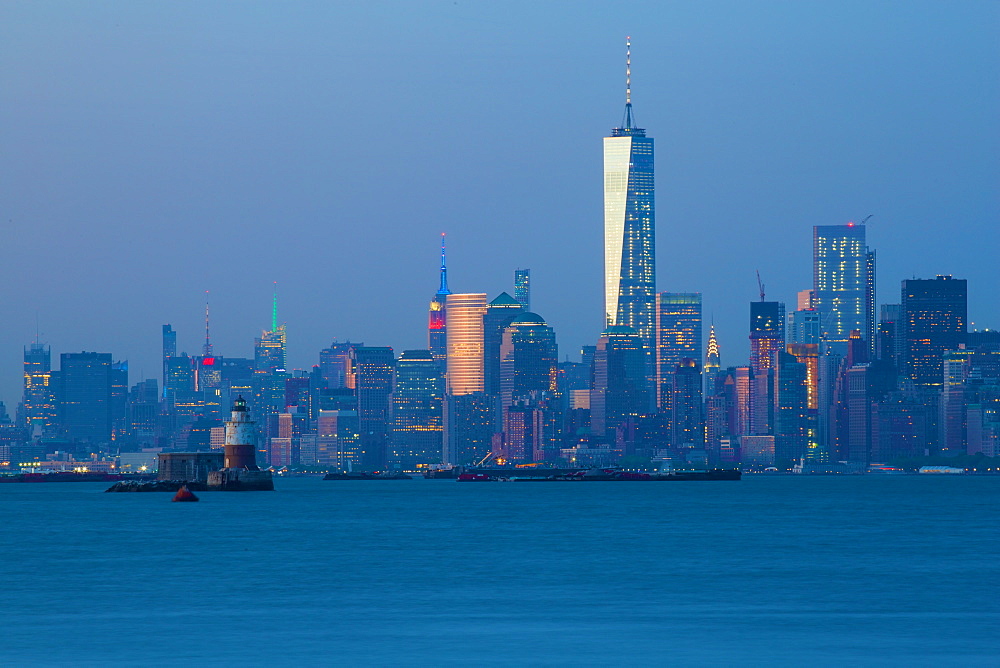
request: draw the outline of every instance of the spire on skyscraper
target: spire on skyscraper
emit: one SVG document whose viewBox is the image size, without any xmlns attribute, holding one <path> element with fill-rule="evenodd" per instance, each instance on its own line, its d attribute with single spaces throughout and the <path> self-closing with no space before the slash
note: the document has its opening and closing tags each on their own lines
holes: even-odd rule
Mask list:
<svg viewBox="0 0 1000 668">
<path fill-rule="evenodd" d="M 272 310 L 272 323 L 271 330 L 272 332 L 277 331 L 278 325 L 278 306 L 277 287 L 277 283 L 275 280 L 274 285 L 273 299 Z"/>
<path fill-rule="evenodd" d="M 448 287 L 447 280 L 445 233 L 441 233 L 441 254 L 440 277 L 440 285 L 437 294 L 442 295 L 452 294 Z"/>
<path fill-rule="evenodd" d="M 706 372 L 713 369 L 718 370 L 720 367 L 720 352 L 713 322 L 710 326 L 710 330 L 708 340 L 706 356 L 705 367 Z"/>
<path fill-rule="evenodd" d="M 213 354 L 213 347 L 211 343 L 210 336 L 209 303 L 209 291 L 206 289 L 205 320 L 205 342 L 203 348 L 203 355 L 210 358 Z"/>
<path fill-rule="evenodd" d="M 633 125 L 631 98 L 630 73 L 630 36 L 626 36 L 626 97 L 625 116 L 623 122 L 623 128 L 628 129 L 632 129 Z"/>
</svg>

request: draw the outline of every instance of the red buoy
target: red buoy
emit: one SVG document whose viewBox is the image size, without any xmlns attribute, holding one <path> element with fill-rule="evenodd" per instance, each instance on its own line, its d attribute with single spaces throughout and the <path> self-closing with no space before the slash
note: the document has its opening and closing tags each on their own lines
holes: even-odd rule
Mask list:
<svg viewBox="0 0 1000 668">
<path fill-rule="evenodd" d="M 171 501 L 176 502 L 196 502 L 200 499 L 184 485 L 177 492 Z"/>
</svg>

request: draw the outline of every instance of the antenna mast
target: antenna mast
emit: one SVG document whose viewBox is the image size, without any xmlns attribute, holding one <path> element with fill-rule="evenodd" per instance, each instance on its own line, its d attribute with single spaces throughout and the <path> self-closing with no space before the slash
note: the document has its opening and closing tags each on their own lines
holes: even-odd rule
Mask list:
<svg viewBox="0 0 1000 668">
<path fill-rule="evenodd" d="M 452 293 L 448 288 L 447 279 L 445 233 L 441 233 L 441 254 L 440 277 L 440 284 L 438 294 L 445 295 Z"/>
<path fill-rule="evenodd" d="M 630 40 L 630 36 L 626 36 L 626 114 L 624 126 L 627 130 L 633 128 L 630 79 L 630 51 L 631 45 Z"/>
<path fill-rule="evenodd" d="M 205 308 L 205 342 L 203 348 L 203 355 L 206 357 L 211 357 L 213 353 L 213 347 L 210 340 L 209 299 L 209 292 L 207 289 L 205 292 L 206 297 Z"/>
</svg>

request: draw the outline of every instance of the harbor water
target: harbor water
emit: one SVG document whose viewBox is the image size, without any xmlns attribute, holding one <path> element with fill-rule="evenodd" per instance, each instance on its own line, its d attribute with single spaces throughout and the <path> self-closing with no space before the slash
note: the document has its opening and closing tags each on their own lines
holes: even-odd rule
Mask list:
<svg viewBox="0 0 1000 668">
<path fill-rule="evenodd" d="M 277 478 L 274 492 L 200 494 L 200 503 L 171 504 L 171 494 L 105 494 L 106 483 L 0 484 L 0 561 L 5 575 L 0 597 L 0 663 L 7 665 L 333 665 L 667 665 L 1000 665 L 1000 476 L 867 476 L 834 477 L 746 476 L 740 482 L 626 483 L 457 483 L 451 480 L 323 481 L 318 478 Z"/>
</svg>

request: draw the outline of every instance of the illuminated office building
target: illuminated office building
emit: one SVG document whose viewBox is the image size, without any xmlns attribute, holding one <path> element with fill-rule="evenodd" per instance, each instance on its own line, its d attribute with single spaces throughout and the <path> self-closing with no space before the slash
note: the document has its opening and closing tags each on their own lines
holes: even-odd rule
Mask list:
<svg viewBox="0 0 1000 668">
<path fill-rule="evenodd" d="M 260 338 L 256 339 L 255 346 L 255 369 L 260 372 L 273 372 L 286 369 L 286 337 L 285 324 L 275 325 L 272 330 L 263 332 Z"/>
<path fill-rule="evenodd" d="M 782 302 L 759 301 L 750 303 L 750 337 L 751 347 L 750 360 L 754 375 L 758 375 L 773 367 L 773 357 L 784 349 L 785 308 Z"/>
<path fill-rule="evenodd" d="M 668 403 L 672 376 L 682 359 L 696 360 L 700 357 L 702 334 L 702 298 L 700 293 L 676 293 L 662 292 L 657 295 L 656 304 L 656 356 L 657 406 L 662 410 L 666 409 Z"/>
<path fill-rule="evenodd" d="M 396 363 L 396 380 L 391 399 L 392 405 L 392 425 L 390 463 L 405 470 L 413 470 L 421 465 L 440 463 L 442 459 L 444 377 L 440 362 L 427 350 L 405 350 Z"/>
<path fill-rule="evenodd" d="M 967 280 L 938 275 L 935 279 L 910 279 L 902 281 L 901 324 L 903 374 L 917 385 L 941 387 L 944 378 L 943 357 L 945 351 L 957 350 L 966 342 L 967 324 Z"/>
<path fill-rule="evenodd" d="M 51 379 L 51 351 L 49 347 L 38 343 L 34 343 L 23 351 L 24 382 L 21 412 L 24 424 L 30 431 L 36 427 L 43 429 L 50 427 L 56 416 L 56 411 L 50 383 Z"/>
<path fill-rule="evenodd" d="M 195 360 L 186 354 L 172 356 L 166 359 L 166 379 L 165 396 L 170 398 L 179 393 L 187 393 L 195 391 Z"/>
<path fill-rule="evenodd" d="M 345 407 L 331 410 L 318 410 L 316 449 L 315 457 L 318 464 L 325 466 L 344 469 L 359 469 L 363 467 L 357 410 Z"/>
<path fill-rule="evenodd" d="M 461 293 L 446 295 L 446 307 L 448 316 L 447 337 L 447 392 L 452 395 L 462 395 L 485 391 L 484 364 L 484 316 L 487 310 L 486 293 Z"/>
<path fill-rule="evenodd" d="M 628 43 L 626 70 L 626 104 L 622 126 L 613 129 L 610 136 L 604 138 L 605 274 L 605 318 L 607 327 L 630 327 L 636 331 L 646 352 L 648 365 L 652 369 L 655 332 L 655 222 L 654 197 L 654 143 L 645 130 L 634 126 L 630 89 L 630 43 Z"/>
<path fill-rule="evenodd" d="M 446 295 L 447 327 L 446 392 L 444 418 L 443 458 L 446 463 L 459 464 L 475 463 L 490 452 L 497 421 L 495 396 L 485 393 L 485 344 L 484 317 L 488 311 L 485 293 L 462 293 Z"/>
<path fill-rule="evenodd" d="M 334 341 L 329 348 L 321 350 L 319 356 L 319 372 L 321 383 L 324 389 L 335 389 L 349 387 L 350 367 L 350 349 L 355 346 L 364 346 L 364 343 L 340 342 Z"/>
<path fill-rule="evenodd" d="M 514 299 L 521 304 L 526 311 L 530 311 L 530 269 L 516 269 L 514 276 Z"/>
<path fill-rule="evenodd" d="M 504 329 L 500 351 L 500 382 L 501 406 L 504 412 L 517 401 L 530 404 L 542 400 L 544 396 L 555 397 L 557 390 L 558 353 L 554 330 L 537 314 L 526 312 L 521 314 Z"/>
<path fill-rule="evenodd" d="M 277 293 L 274 294 L 272 306 L 271 329 L 262 332 L 261 337 L 255 340 L 255 371 L 273 373 L 273 372 L 286 369 L 286 330 L 284 324 L 278 324 L 278 310 Z"/>
<path fill-rule="evenodd" d="M 840 355 L 845 353 L 847 340 L 854 329 L 861 332 L 870 350 L 874 351 L 875 329 L 875 253 L 866 246 L 865 226 L 851 223 L 844 225 L 814 226 L 813 245 L 813 264 L 814 286 L 811 298 L 811 306 L 820 313 L 821 329 L 826 342 L 834 345 Z"/>
</svg>

